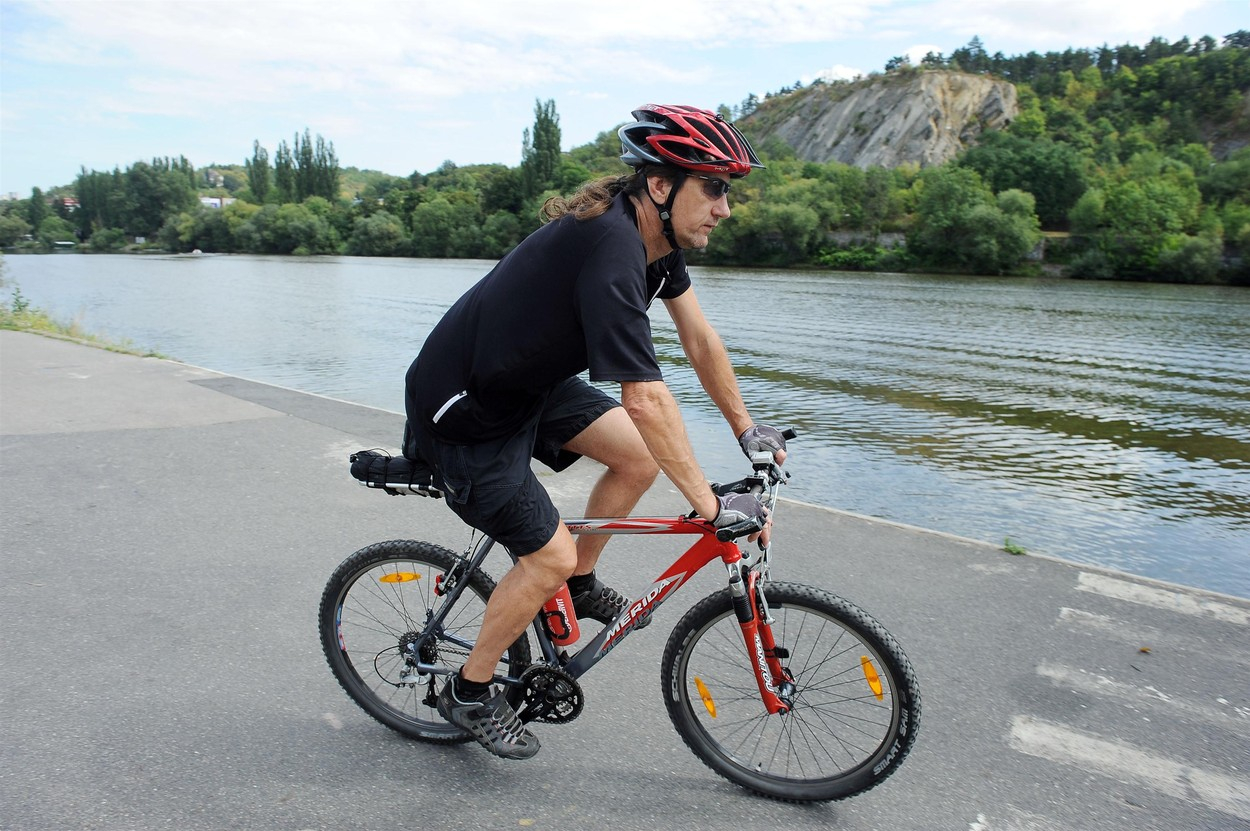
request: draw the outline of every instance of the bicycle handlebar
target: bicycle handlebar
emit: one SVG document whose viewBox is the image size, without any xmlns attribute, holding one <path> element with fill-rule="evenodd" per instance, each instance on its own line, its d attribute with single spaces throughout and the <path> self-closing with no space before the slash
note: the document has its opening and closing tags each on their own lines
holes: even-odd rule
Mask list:
<svg viewBox="0 0 1250 831">
<path fill-rule="evenodd" d="M 787 481 L 789 477 L 776 462 L 772 454 L 767 452 L 756 453 L 752 458 L 753 474 L 736 481 L 724 484 L 712 484 L 712 490 L 716 495 L 721 496 L 737 493 L 750 493 L 758 498 L 767 492 L 771 492 L 779 485 Z M 757 517 L 716 530 L 716 538 L 723 543 L 761 531 L 765 521 Z M 797 429 L 792 426 L 781 429 L 781 435 L 788 441 L 797 437 L 798 433 Z"/>
</svg>

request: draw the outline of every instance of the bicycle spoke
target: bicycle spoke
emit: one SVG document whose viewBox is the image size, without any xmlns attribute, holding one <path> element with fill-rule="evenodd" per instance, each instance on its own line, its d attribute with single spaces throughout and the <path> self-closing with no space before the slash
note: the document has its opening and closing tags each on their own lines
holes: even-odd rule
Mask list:
<svg viewBox="0 0 1250 831">
<path fill-rule="evenodd" d="M 426 631 L 434 612 L 449 600 L 435 595 L 434 588 L 444 574 L 462 561 L 450 551 L 424 542 L 399 541 L 377 544 L 361 550 L 339 566 L 323 594 L 320 612 L 322 643 L 329 665 L 345 690 L 366 712 L 390 727 L 410 737 L 433 741 L 463 741 L 469 736 L 444 720 L 431 704 L 438 678 L 454 672 L 463 662 L 478 635 L 487 600 L 495 585 L 482 571 L 463 575 L 464 584 L 439 629 Z M 528 643 L 523 636 L 505 652 L 500 670 L 513 676 L 529 663 Z M 417 659 L 427 671 L 417 670 Z"/>
<path fill-rule="evenodd" d="M 680 623 L 692 628 L 674 633 L 665 656 L 665 670 L 686 693 L 681 699 L 666 699 L 675 724 L 695 753 L 719 772 L 747 787 L 787 798 L 826 799 L 864 789 L 877 781 L 881 770 L 894 768 L 900 755 L 895 751 L 884 766 L 878 764 L 900 732 L 901 706 L 896 687 L 904 660 L 900 653 L 887 656 L 853 627 L 876 625 L 863 622 L 837 598 L 803 587 L 778 583 L 767 590 L 774 619 L 771 630 L 790 683 L 789 712 L 769 716 L 762 701 L 754 671 L 754 656 L 748 651 L 727 593 L 712 596 L 691 610 Z M 703 697 L 712 699 L 714 706 L 701 706 Z M 909 719 L 918 718 L 918 708 L 913 706 Z"/>
</svg>

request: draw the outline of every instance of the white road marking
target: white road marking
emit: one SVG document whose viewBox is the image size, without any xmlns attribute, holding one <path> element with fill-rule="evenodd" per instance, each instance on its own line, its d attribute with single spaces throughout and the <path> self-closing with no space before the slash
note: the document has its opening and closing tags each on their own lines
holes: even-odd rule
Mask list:
<svg viewBox="0 0 1250 831">
<path fill-rule="evenodd" d="M 1017 716 L 1013 720 L 1009 742 L 1013 748 L 1026 754 L 1100 774 L 1126 784 L 1139 786 L 1180 799 L 1199 802 L 1216 811 L 1250 821 L 1250 780 L 1206 770 L 1147 752 L 1126 743 L 1102 738 L 1028 716 Z"/>
<path fill-rule="evenodd" d="M 1076 589 L 1138 604 L 1199 617 L 1211 618 L 1225 622 L 1240 625 L 1250 625 L 1250 612 L 1227 603 L 1183 593 L 1130 582 L 1095 573 L 1081 572 Z"/>
<path fill-rule="evenodd" d="M 1191 637 L 1183 636 L 1145 624 L 1118 620 L 1109 616 L 1061 606 L 1057 620 L 1079 631 L 1086 630 L 1138 648 L 1149 647 L 1157 651 L 1163 647 L 1187 650 L 1199 649 Z M 1250 666 L 1250 656 L 1236 651 L 1224 650 L 1217 656 L 1221 662 Z"/>
<path fill-rule="evenodd" d="M 1108 676 L 1055 664 L 1044 663 L 1037 666 L 1036 670 L 1039 675 L 1050 680 L 1057 685 L 1099 696 L 1103 696 L 1118 700 L 1130 706 L 1141 705 L 1154 707 L 1190 718 L 1196 718 L 1233 731 L 1250 739 L 1250 713 L 1234 707 L 1225 699 L 1216 699 L 1227 708 L 1222 710 L 1169 695 L 1152 686 L 1142 687 L 1114 680 Z"/>
</svg>

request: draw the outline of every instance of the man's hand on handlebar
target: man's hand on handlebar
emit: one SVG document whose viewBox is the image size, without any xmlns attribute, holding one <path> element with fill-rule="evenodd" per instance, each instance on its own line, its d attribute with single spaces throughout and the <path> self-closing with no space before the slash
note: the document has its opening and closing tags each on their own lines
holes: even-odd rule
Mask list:
<svg viewBox="0 0 1250 831">
<path fill-rule="evenodd" d="M 784 462 L 786 455 L 786 441 L 781 431 L 771 426 L 760 424 L 755 424 L 750 427 L 739 436 L 739 443 L 745 455 L 749 458 L 762 451 L 770 453 L 778 466 Z"/>
<path fill-rule="evenodd" d="M 762 545 L 767 545 L 771 530 L 771 520 L 770 513 L 754 494 L 735 493 L 717 497 L 719 504 L 719 511 L 711 523 L 718 528 L 724 528 L 753 520 L 761 524 L 761 529 L 747 537 L 750 543 L 762 538 Z"/>
</svg>

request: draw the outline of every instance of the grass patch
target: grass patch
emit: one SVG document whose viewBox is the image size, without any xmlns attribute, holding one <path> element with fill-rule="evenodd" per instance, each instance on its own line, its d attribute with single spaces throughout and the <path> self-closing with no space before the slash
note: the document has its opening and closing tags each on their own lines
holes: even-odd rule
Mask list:
<svg viewBox="0 0 1250 831">
<path fill-rule="evenodd" d="M 46 336 L 68 340 L 118 353 L 144 357 L 169 358 L 159 352 L 138 348 L 126 338 L 119 342 L 107 339 L 85 331 L 78 320 L 67 323 L 56 320 L 43 311 L 31 305 L 28 299 L 21 293 L 20 287 L 14 286 L 10 302 L 0 304 L 0 329 L 31 332 Z"/>
<path fill-rule="evenodd" d="M 1017 556 L 1023 555 L 1027 554 L 1027 550 L 1022 546 L 1014 542 L 1009 537 L 1004 539 L 1003 549 L 1006 553 Z"/>
</svg>

